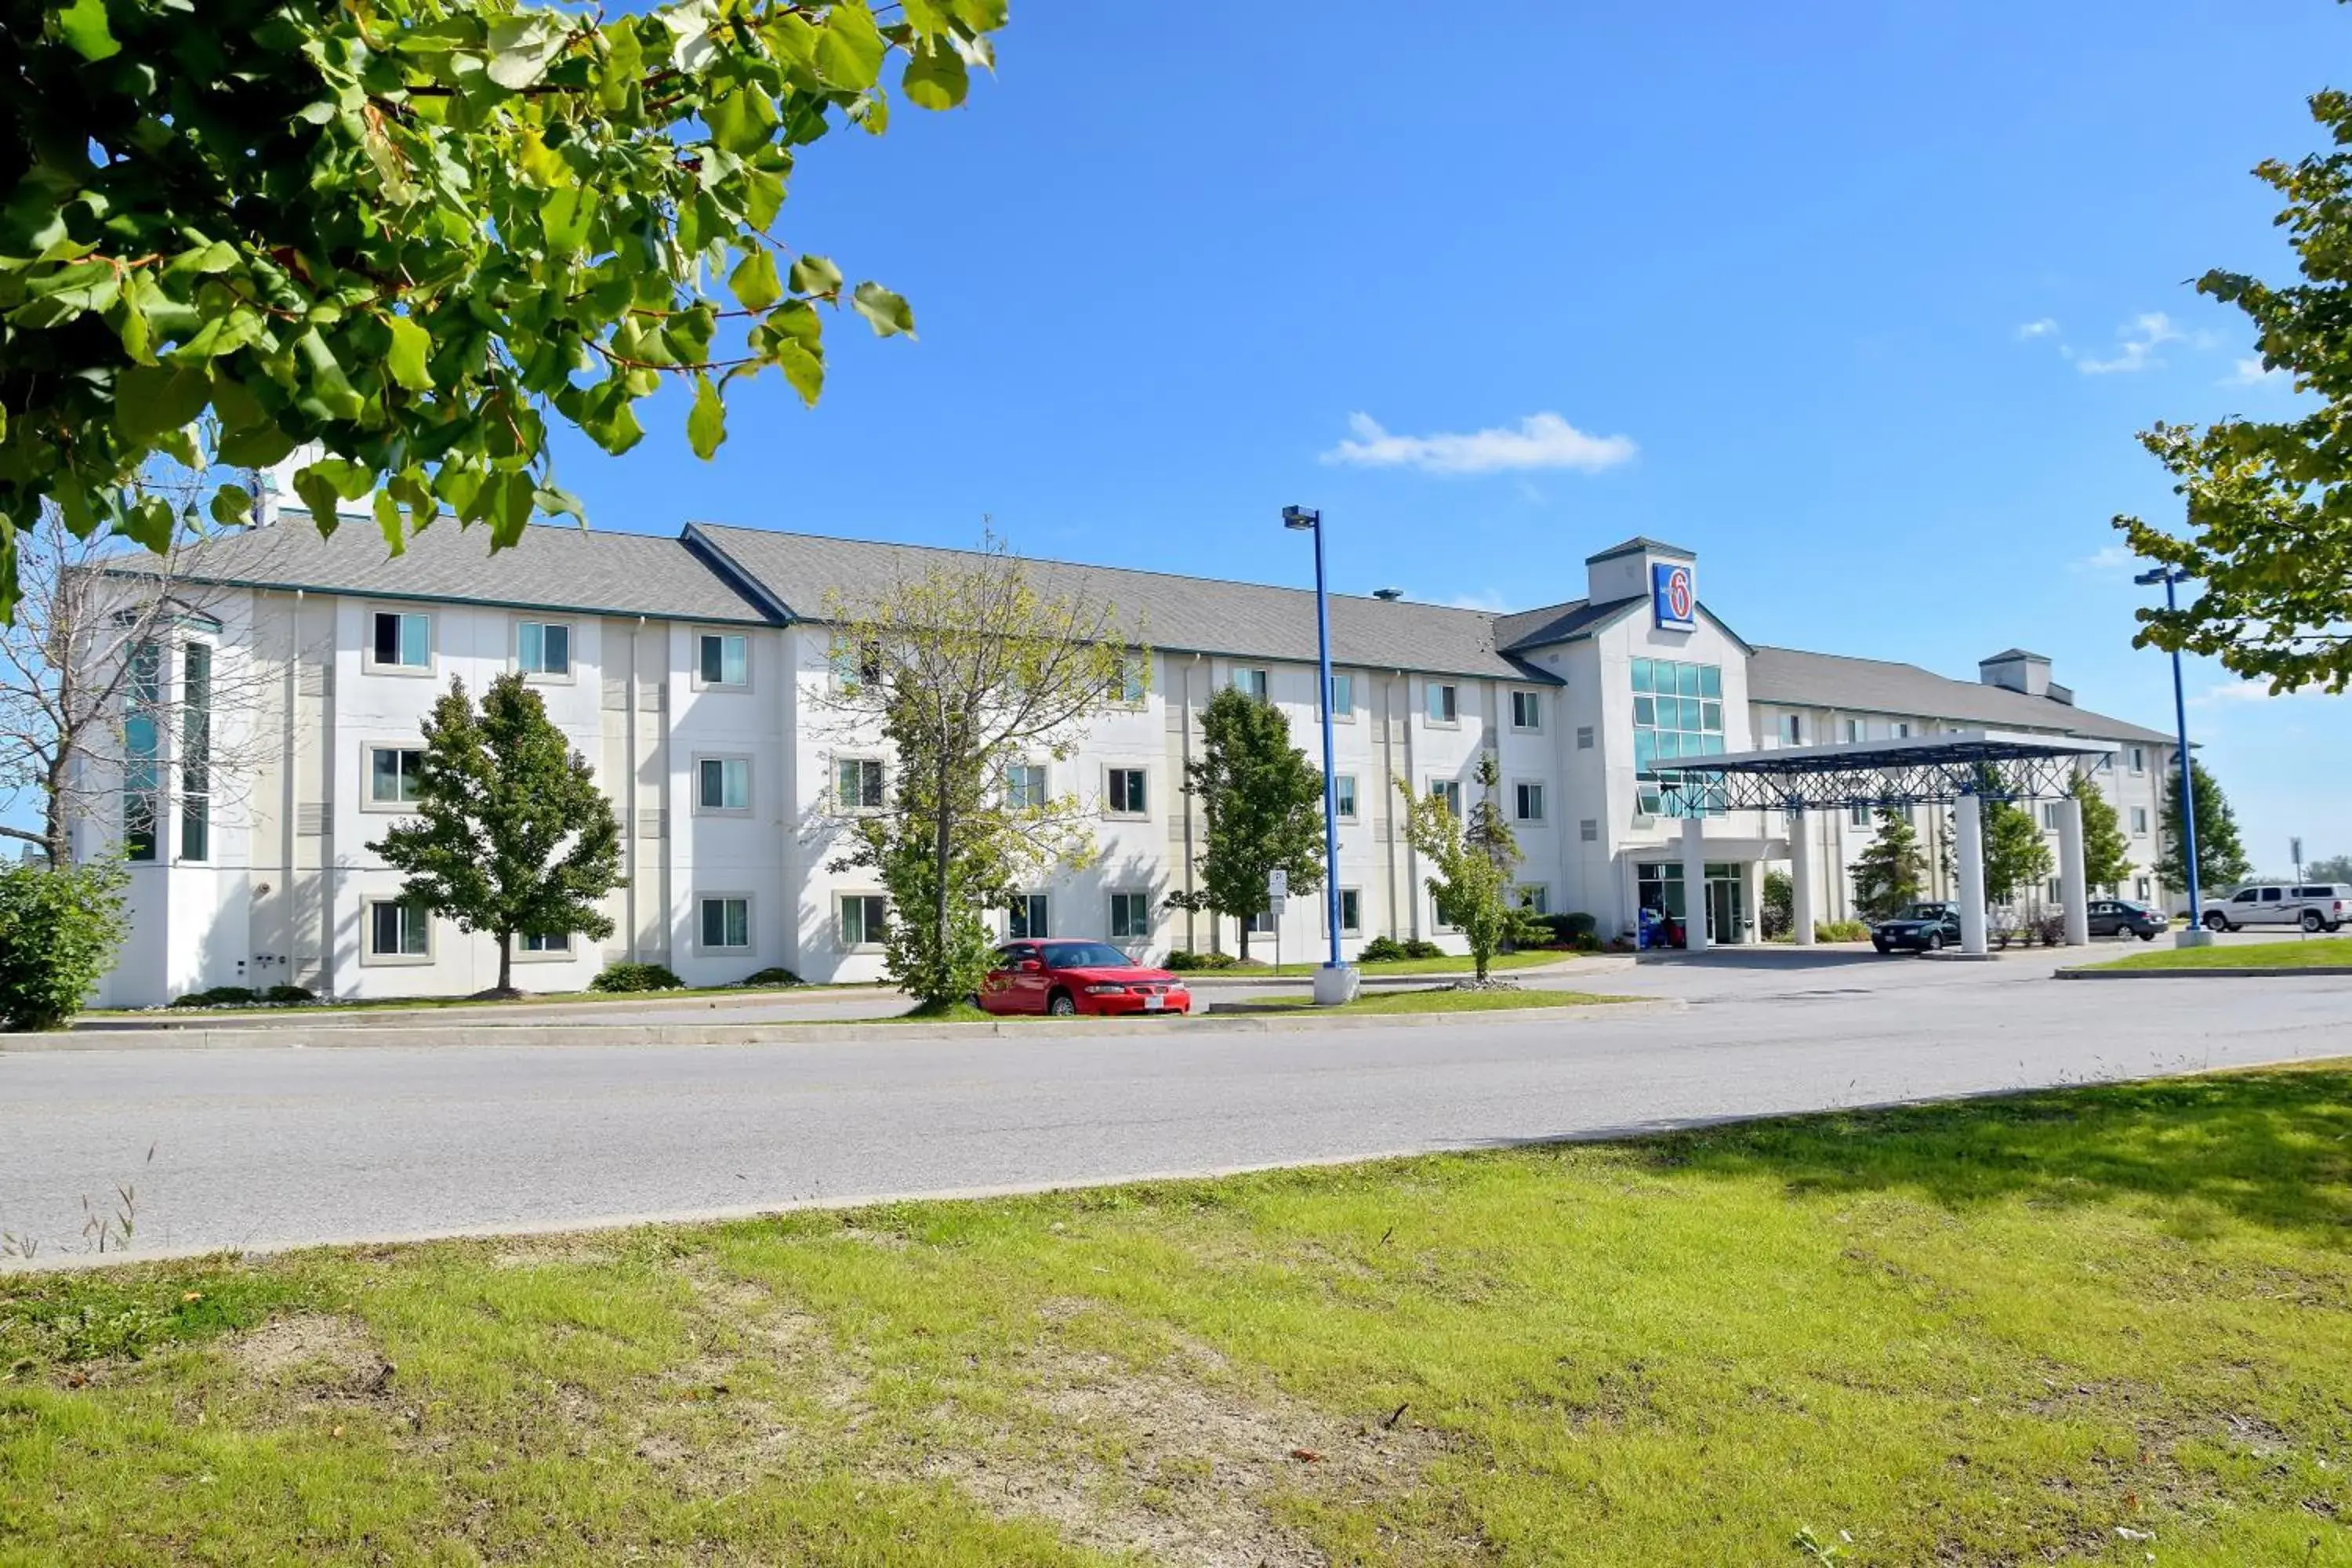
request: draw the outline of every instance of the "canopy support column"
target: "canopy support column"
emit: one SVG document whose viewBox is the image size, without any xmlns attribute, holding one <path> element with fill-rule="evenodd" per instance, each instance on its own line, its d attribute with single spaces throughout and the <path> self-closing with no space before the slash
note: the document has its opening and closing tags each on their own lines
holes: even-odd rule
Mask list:
<svg viewBox="0 0 2352 1568">
<path fill-rule="evenodd" d="M 2071 795 L 2059 803 L 2060 836 L 2059 868 L 2066 946 L 2084 946 L 2089 944 L 2088 894 L 2086 880 L 2081 800 Z"/>
<path fill-rule="evenodd" d="M 1703 952 L 1708 949 L 1707 919 L 1709 902 L 1706 871 L 1703 817 L 1694 814 L 1684 818 L 1682 855 L 1684 875 L 1685 951 L 1691 953 Z"/>
<path fill-rule="evenodd" d="M 1801 946 L 1815 943 L 1815 929 L 1812 817 L 1801 805 L 1790 813 L 1792 896 L 1792 936 L 1795 943 Z"/>
<path fill-rule="evenodd" d="M 1979 956 L 1988 953 L 1986 900 L 1982 831 L 1979 799 L 1972 793 L 1961 794 L 1955 802 L 1956 844 L 1958 865 L 1959 914 L 1962 952 Z"/>
</svg>

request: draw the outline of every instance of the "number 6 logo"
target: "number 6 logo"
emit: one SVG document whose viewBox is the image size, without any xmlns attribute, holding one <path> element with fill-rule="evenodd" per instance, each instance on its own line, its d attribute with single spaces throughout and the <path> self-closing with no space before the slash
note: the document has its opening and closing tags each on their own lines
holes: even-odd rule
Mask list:
<svg viewBox="0 0 2352 1568">
<path fill-rule="evenodd" d="M 1694 570 L 1689 564 L 1654 563 L 1654 608 L 1656 624 L 1662 627 L 1685 629 L 1694 628 L 1696 605 Z"/>
</svg>

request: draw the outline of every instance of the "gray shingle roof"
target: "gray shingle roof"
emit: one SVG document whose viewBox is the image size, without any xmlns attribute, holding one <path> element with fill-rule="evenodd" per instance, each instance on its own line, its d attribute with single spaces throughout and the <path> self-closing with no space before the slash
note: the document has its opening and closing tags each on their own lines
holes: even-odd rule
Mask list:
<svg viewBox="0 0 2352 1568">
<path fill-rule="evenodd" d="M 1307 590 L 1034 559 L 1027 562 L 1045 592 L 1090 603 L 1109 602 L 1126 624 L 1142 616 L 1144 638 L 1158 648 L 1311 662 L 1318 653 L 1314 595 Z M 882 595 L 903 576 L 917 576 L 931 563 L 976 560 L 974 552 L 709 524 L 695 524 L 688 535 L 720 553 L 801 618 L 822 619 L 827 588 L 854 602 Z M 1334 663 L 1556 684 L 1558 679 L 1497 652 L 1495 616 L 1488 612 L 1335 595 L 1330 601 Z"/>
<path fill-rule="evenodd" d="M 726 575 L 671 537 L 588 531 L 565 525 L 531 525 L 516 547 L 492 553 L 487 528 L 462 529 L 448 517 L 411 538 L 402 557 L 392 557 L 372 519 L 346 518 L 332 537 L 321 537 L 306 514 L 293 510 L 274 525 L 235 532 L 194 546 L 182 555 L 179 574 L 189 580 L 251 587 L 292 589 L 547 609 L 734 623 L 774 619 Z M 152 570 L 152 557 L 131 556 L 115 570 Z"/>
<path fill-rule="evenodd" d="M 1496 618 L 1495 633 L 1498 646 L 1505 649 L 1530 648 L 1567 640 L 1607 624 L 1643 602 L 1640 597 L 1629 597 L 1596 605 L 1588 600 L 1574 601 L 1534 610 L 1504 615 Z"/>
<path fill-rule="evenodd" d="M 1779 705 L 1834 708 L 1861 712 L 1921 716 L 1996 728 L 2057 730 L 2095 739 L 2165 742 L 2172 736 L 2048 699 L 1974 682 L 1952 679 L 1909 664 L 1761 647 L 1748 660 L 1748 685 L 1751 700 Z"/>
</svg>

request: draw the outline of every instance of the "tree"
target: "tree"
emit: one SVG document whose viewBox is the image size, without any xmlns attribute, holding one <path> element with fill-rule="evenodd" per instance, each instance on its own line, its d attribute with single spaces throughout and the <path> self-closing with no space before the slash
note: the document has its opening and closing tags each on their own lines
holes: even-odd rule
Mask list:
<svg viewBox="0 0 2352 1568">
<path fill-rule="evenodd" d="M 2137 554 L 2185 573 L 2201 586 L 2179 609 L 2142 608 L 2136 644 L 2210 655 L 2239 676 L 2267 680 L 2274 692 L 2315 684 L 2339 693 L 2352 679 L 2352 452 L 2341 437 L 2352 411 L 2352 95 L 2329 89 L 2308 100 L 2312 119 L 2327 132 L 2335 150 L 2294 161 L 2266 160 L 2252 172 L 2286 201 L 2275 222 L 2288 231 L 2303 281 L 2276 288 L 2242 273 L 2214 268 L 2197 280 L 2198 292 L 2235 306 L 2252 322 L 2263 373 L 2285 373 L 2303 399 L 2291 418 L 2265 421 L 2231 417 L 2203 428 L 2159 424 L 2141 435 L 2140 441 L 2174 477 L 2187 505 L 2185 535 L 2124 515 L 2115 520 Z"/>
<path fill-rule="evenodd" d="M 2206 894 L 2227 889 L 2247 878 L 2252 865 L 2243 848 L 2233 812 L 2223 792 L 2201 762 L 2192 761 L 2199 886 Z M 2163 849 L 2156 863 L 2157 873 L 2167 887 L 2185 892 L 2189 882 L 2182 823 L 2180 779 L 2175 769 L 2162 809 Z"/>
<path fill-rule="evenodd" d="M 1201 753 L 1186 764 L 1186 792 L 1202 803 L 1204 828 L 1196 890 L 1170 898 L 1170 904 L 1233 917 L 1239 922 L 1240 957 L 1248 959 L 1251 919 L 1266 906 L 1270 873 L 1282 869 L 1294 896 L 1319 889 L 1325 875 L 1322 774 L 1292 742 L 1288 721 L 1274 704 L 1230 687 L 1216 693 L 1201 715 Z"/>
<path fill-rule="evenodd" d="M 79 866 L 66 864 L 0 866 L 0 1026 L 12 1030 L 47 1030 L 62 1026 L 110 967 L 126 929 L 121 900 L 125 877 L 120 861 L 109 860 Z"/>
<path fill-rule="evenodd" d="M 2042 884 L 2054 864 L 2052 849 L 2031 808 L 2013 800 L 1988 794 L 1979 796 L 1985 896 L 1992 905 L 2010 905 L 2024 893 L 2038 906 Z"/>
<path fill-rule="evenodd" d="M 2118 812 L 2103 789 L 2085 774 L 2077 773 L 2069 784 L 2069 793 L 2080 805 L 2085 888 L 2116 889 L 2132 873 L 2132 863 Z"/>
<path fill-rule="evenodd" d="M 2309 862 L 2303 868 L 2303 874 L 2306 879 L 2324 882 L 2352 883 L 2352 855 L 2339 855 Z"/>
<path fill-rule="evenodd" d="M 621 881 L 620 825 L 587 763 L 547 716 L 543 700 L 517 672 L 493 679 L 478 711 L 457 678 L 425 722 L 414 818 L 393 826 L 371 848 L 406 877 L 402 894 L 450 919 L 467 931 L 492 935 L 499 943 L 498 995 L 511 995 L 512 943 L 517 934 L 605 938 L 614 924 L 597 906 Z"/>
<path fill-rule="evenodd" d="M 1760 914 L 1761 936 L 1767 941 L 1774 941 L 1792 934 L 1794 924 L 1793 879 L 1790 874 L 1776 868 L 1766 870 L 1761 891 Z"/>
<path fill-rule="evenodd" d="M 1877 810 L 1877 832 L 1857 858 L 1853 872 L 1855 905 L 1868 920 L 1895 918 L 1919 900 L 1926 873 L 1925 858 L 1912 825 L 1895 807 L 1882 805 Z"/>
<path fill-rule="evenodd" d="M 985 974 L 991 944 L 984 911 L 1006 904 L 1021 883 L 1053 868 L 1078 868 L 1093 858 L 1090 822 L 1101 802 L 1075 793 L 1049 798 L 1013 773 L 1073 756 L 1087 723 L 1148 666 L 1148 651 L 1129 645 L 1111 606 L 1048 595 L 1025 563 L 992 537 L 980 552 L 903 579 L 869 603 L 829 595 L 824 615 L 835 631 L 835 674 L 821 701 L 842 736 L 866 743 L 877 730 L 891 752 L 890 779 L 866 773 L 863 760 L 835 758 L 828 803 L 815 827 L 845 847 L 831 865 L 875 870 L 890 898 L 885 972 L 924 1007 L 940 1008 L 971 994 Z"/>
<path fill-rule="evenodd" d="M 844 121 L 879 135 L 888 122 L 885 62 L 902 56 L 898 95 L 926 110 L 962 102 L 971 65 L 990 68 L 1007 0 L 909 0 L 879 22 L 864 0 L 680 0 L 635 15 L 512 0 L 206 0 L 202 5 L 13 0 L 0 13 L 11 84 L 0 119 L 13 187 L 0 205 L 0 619 L 14 610 L 13 541 L 36 527 L 46 500 L 76 539 L 117 532 L 158 550 L 169 536 L 169 510 L 130 483 L 154 454 L 265 468 L 313 443 L 325 452 L 293 477 L 320 527 L 332 529 L 336 501 L 369 495 L 391 547 L 445 509 L 511 545 L 534 512 L 579 513 L 553 479 L 547 426 L 551 414 L 616 454 L 642 437 L 635 405 L 671 378 L 691 384 L 688 443 L 706 458 L 724 438 L 724 389 L 771 366 L 812 403 L 825 372 L 819 307 L 848 301 L 880 334 L 912 333 L 904 299 L 770 237 L 802 149 Z M 251 498 L 225 485 L 215 515 L 228 521 Z M 204 445 L 193 428 L 209 408 L 219 437 Z"/>
<path fill-rule="evenodd" d="M 1405 800 L 1407 841 L 1434 869 L 1426 881 L 1441 920 L 1459 928 L 1470 946 L 1477 982 L 1487 980 L 1492 959 L 1510 924 L 1514 903 L 1510 883 L 1518 855 L 1507 826 L 1501 826 L 1499 841 L 1494 833 L 1501 819 L 1497 811 L 1481 829 L 1478 809 L 1474 806 L 1469 831 L 1455 818 L 1444 796 L 1434 794 L 1416 798 L 1408 782 L 1400 776 L 1393 783 Z M 1484 795 L 1491 798 L 1499 774 L 1494 752 L 1483 752 L 1474 775 Z"/>
</svg>

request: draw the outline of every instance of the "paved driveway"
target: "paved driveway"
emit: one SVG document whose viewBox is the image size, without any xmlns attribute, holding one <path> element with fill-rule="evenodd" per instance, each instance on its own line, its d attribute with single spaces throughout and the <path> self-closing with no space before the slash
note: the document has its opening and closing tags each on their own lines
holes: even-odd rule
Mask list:
<svg viewBox="0 0 2352 1568">
<path fill-rule="evenodd" d="M 85 1194 L 100 1203 L 120 1181 L 136 1184 L 141 1247 L 183 1250 L 468 1231 L 562 1227 L 617 1219 L 735 1212 L 817 1201 L 1039 1185 L 1654 1128 L 1689 1121 L 2352 1051 L 2352 980 L 2322 978 L 2076 984 L 2050 981 L 2047 958 L 1965 964 L 1827 952 L 1648 965 L 1606 975 L 1606 989 L 1682 999 L 1683 1009 L 1536 1023 L 1489 1016 L 1439 1026 L 1244 1036 L 1153 1021 L 1045 1038 L 828 1043 L 748 1047 L 136 1050 L 0 1056 L 0 1226 L 70 1250 Z"/>
</svg>

